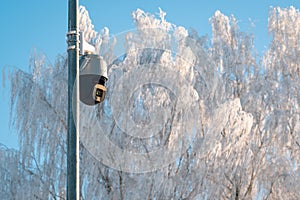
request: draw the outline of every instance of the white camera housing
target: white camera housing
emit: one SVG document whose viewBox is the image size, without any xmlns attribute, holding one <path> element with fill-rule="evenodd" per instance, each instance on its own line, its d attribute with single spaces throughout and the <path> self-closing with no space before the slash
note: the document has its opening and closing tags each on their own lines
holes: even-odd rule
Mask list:
<svg viewBox="0 0 300 200">
<path fill-rule="evenodd" d="M 80 68 L 80 72 L 79 76 L 80 78 L 79 82 L 80 88 L 80 100 L 84 103 L 88 105 L 95 105 L 104 101 L 106 92 L 105 84 L 108 79 L 107 74 L 107 65 L 101 56 L 97 55 L 94 51 L 94 47 L 83 40 L 83 35 L 81 35 L 80 49 L 81 55 L 79 62 Z"/>
</svg>

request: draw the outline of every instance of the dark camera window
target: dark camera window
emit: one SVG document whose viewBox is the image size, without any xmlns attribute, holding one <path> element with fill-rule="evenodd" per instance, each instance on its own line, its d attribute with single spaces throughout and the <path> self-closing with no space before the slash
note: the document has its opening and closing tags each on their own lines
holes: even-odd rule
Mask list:
<svg viewBox="0 0 300 200">
<path fill-rule="evenodd" d="M 99 89 L 97 89 L 96 92 L 96 96 L 101 97 L 103 95 L 103 91 Z"/>
</svg>

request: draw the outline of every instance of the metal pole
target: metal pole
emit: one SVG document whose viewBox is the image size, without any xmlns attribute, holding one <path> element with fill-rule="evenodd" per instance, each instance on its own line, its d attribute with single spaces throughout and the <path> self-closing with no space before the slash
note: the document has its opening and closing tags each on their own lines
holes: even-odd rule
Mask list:
<svg viewBox="0 0 300 200">
<path fill-rule="evenodd" d="M 68 49 L 68 122 L 67 145 L 67 200 L 79 200 L 79 136 L 79 36 L 77 28 L 78 26 L 78 22 L 77 18 L 78 12 L 78 0 L 68 0 L 68 31 L 67 35 Z"/>
</svg>

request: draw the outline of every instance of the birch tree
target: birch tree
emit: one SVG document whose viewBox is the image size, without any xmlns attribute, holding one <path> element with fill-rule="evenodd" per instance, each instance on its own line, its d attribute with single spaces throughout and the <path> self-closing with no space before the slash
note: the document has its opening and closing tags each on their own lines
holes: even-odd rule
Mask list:
<svg viewBox="0 0 300 200">
<path fill-rule="evenodd" d="M 299 11 L 292 7 L 286 9 L 278 8 L 271 8 L 269 14 L 269 32 L 272 38 L 268 51 L 262 56 L 257 55 L 253 42 L 253 35 L 241 31 L 234 16 L 228 17 L 217 10 L 210 20 L 213 35 L 211 40 L 167 21 L 165 12 L 161 10 L 156 16 L 139 9 L 131 13 L 137 30 L 113 36 L 106 27 L 97 33 L 85 7 L 80 7 L 80 30 L 84 32 L 86 41 L 96 46 L 97 51 L 108 63 L 108 92 L 105 100 L 100 106 L 88 107 L 81 103 L 80 114 L 80 174 L 81 199 L 92 199 L 300 199 L 299 161 L 299 136 L 300 132 L 299 111 Z M 51 65 L 44 55 L 36 53 L 30 58 L 30 73 L 17 70 L 11 72 L 11 105 L 12 121 L 19 134 L 20 153 L 1 147 L 1 182 L 5 183 L 1 189 L 1 196 L 7 199 L 66 199 L 67 65 L 67 58 L 63 55 L 57 57 L 55 64 Z"/>
</svg>

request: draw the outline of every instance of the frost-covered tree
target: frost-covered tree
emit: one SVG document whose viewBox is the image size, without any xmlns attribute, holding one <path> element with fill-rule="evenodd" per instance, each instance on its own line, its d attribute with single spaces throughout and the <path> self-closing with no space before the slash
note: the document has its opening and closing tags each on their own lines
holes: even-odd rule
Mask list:
<svg viewBox="0 0 300 200">
<path fill-rule="evenodd" d="M 54 66 L 50 65 L 45 56 L 34 52 L 30 61 L 30 74 L 20 70 L 16 70 L 11 72 L 11 103 L 11 120 L 17 129 L 19 135 L 20 153 L 21 151 L 20 160 L 16 165 L 25 171 L 24 172 L 28 171 L 38 178 L 38 183 L 29 188 L 24 187 L 22 192 L 30 193 L 32 198 L 42 199 L 55 198 L 64 196 L 66 173 L 66 138 L 65 134 L 67 130 L 66 115 L 66 100 L 65 96 L 67 83 L 66 60 L 64 57 L 58 57 Z M 25 116 L 21 119 L 19 116 Z"/>
<path fill-rule="evenodd" d="M 80 111 L 80 179 L 82 199 L 296 199 L 300 198 L 300 178 L 299 167 L 300 163 L 299 80 L 299 27 L 300 12 L 292 7 L 287 9 L 271 8 L 269 14 L 269 32 L 273 37 L 269 48 L 260 61 L 253 44 L 253 35 L 241 32 L 234 16 L 228 17 L 217 10 L 210 20 L 212 27 L 212 40 L 166 21 L 165 14 L 161 9 L 158 17 L 138 9 L 131 14 L 137 30 L 120 35 L 111 36 L 107 27 L 99 32 L 95 31 L 86 9 L 80 7 L 80 30 L 85 33 L 85 40 L 93 44 L 108 63 L 108 90 L 105 102 L 96 107 L 88 107 L 81 104 Z M 5 199 L 66 199 L 66 166 L 67 60 L 65 56 L 58 56 L 54 65 L 49 64 L 45 56 L 35 53 L 30 60 L 30 73 L 17 70 L 11 72 L 11 106 L 12 120 L 19 133 L 20 153 L 1 147 L 0 152 L 1 166 L 1 196 Z"/>
<path fill-rule="evenodd" d="M 265 198 L 276 199 L 298 199 L 299 197 L 299 164 L 299 138 L 300 134 L 299 123 L 299 59 L 299 43 L 300 39 L 298 30 L 300 13 L 293 6 L 287 9 L 276 8 L 270 9 L 269 20 L 269 32 L 273 37 L 270 46 L 263 59 L 264 63 L 264 72 L 252 87 L 256 88 L 256 93 L 260 93 L 260 99 L 254 100 L 261 105 L 255 109 L 257 110 L 257 122 L 255 127 L 256 133 L 255 142 L 256 154 L 260 161 L 260 166 L 257 171 L 258 180 L 260 192 L 265 195 Z"/>
</svg>

